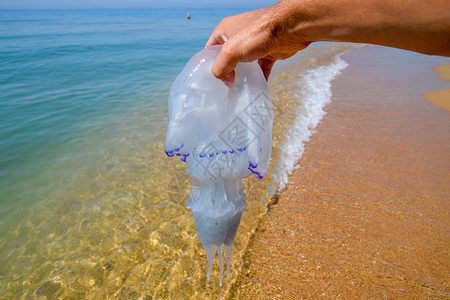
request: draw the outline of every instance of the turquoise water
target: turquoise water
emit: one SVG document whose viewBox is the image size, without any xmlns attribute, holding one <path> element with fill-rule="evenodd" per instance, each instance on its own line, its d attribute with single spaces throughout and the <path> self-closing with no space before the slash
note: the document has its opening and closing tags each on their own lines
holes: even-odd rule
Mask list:
<svg viewBox="0 0 450 300">
<path fill-rule="evenodd" d="M 108 285 L 100 295 L 112 296 L 118 291 L 140 285 L 135 282 L 127 286 L 123 282 L 117 283 L 112 278 L 121 278 L 134 267 L 135 261 L 128 260 L 129 249 L 139 238 L 142 242 L 134 253 L 146 253 L 148 265 L 155 266 L 147 275 L 156 286 L 145 284 L 142 289 L 163 294 L 166 290 L 156 288 L 163 279 L 166 262 L 177 260 L 166 249 L 178 248 L 188 240 L 194 240 L 195 233 L 189 212 L 184 208 L 188 188 L 184 165 L 166 159 L 163 148 L 167 123 L 167 99 L 171 84 L 190 57 L 201 49 L 216 25 L 225 16 L 240 12 L 235 10 L 190 10 L 191 19 L 187 20 L 185 10 L 114 10 L 96 11 L 0 11 L 0 294 L 10 299 L 31 296 L 78 296 L 83 298 Z M 176 238 L 166 239 L 173 232 L 179 233 L 181 228 L 166 225 L 175 222 L 179 218 L 185 235 L 182 243 Z M 106 279 L 93 271 L 96 264 L 111 277 Z M 111 257 L 117 257 L 119 269 Z M 199 252 L 197 244 L 190 250 Z M 161 234 L 167 242 L 160 242 Z"/>
<path fill-rule="evenodd" d="M 189 58 L 203 47 L 213 28 L 224 17 L 237 11 L 194 11 L 191 20 L 185 19 L 185 10 L 160 10 L 112 11 L 0 11 L 0 218 L 0 225 L 4 227 L 18 214 L 31 207 L 45 194 L 58 189 L 76 172 L 85 172 L 91 161 L 103 152 L 110 141 L 133 131 L 133 127 L 150 120 L 151 126 L 145 127 L 149 140 L 161 138 L 161 130 L 165 125 L 166 105 L 170 84 Z"/>
</svg>

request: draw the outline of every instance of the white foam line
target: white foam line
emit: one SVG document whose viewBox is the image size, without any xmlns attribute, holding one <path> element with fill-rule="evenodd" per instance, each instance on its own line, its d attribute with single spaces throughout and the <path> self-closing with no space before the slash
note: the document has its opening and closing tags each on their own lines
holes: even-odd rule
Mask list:
<svg viewBox="0 0 450 300">
<path fill-rule="evenodd" d="M 289 181 L 289 177 L 295 169 L 304 152 L 304 146 L 315 131 L 314 130 L 320 122 L 325 114 L 324 108 L 331 100 L 332 93 L 331 90 L 331 81 L 345 69 L 349 64 L 340 58 L 341 52 L 332 63 L 315 68 L 308 71 L 302 76 L 299 82 L 300 89 L 297 95 L 301 100 L 301 105 L 298 106 L 294 122 L 287 134 L 284 142 L 280 147 L 280 160 L 276 162 L 274 170 L 272 173 L 273 178 L 278 184 L 278 191 L 283 190 Z"/>
</svg>

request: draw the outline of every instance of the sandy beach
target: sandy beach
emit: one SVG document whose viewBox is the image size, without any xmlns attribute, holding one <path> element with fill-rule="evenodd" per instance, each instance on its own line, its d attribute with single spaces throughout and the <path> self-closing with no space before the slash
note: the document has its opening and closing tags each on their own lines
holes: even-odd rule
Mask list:
<svg viewBox="0 0 450 300">
<path fill-rule="evenodd" d="M 234 285 L 232 299 L 313 299 L 317 298 L 370 299 L 421 299 L 446 298 L 450 296 L 450 238 L 450 187 L 449 183 L 450 165 L 450 120 L 448 111 L 430 103 L 420 96 L 428 89 L 442 90 L 446 83 L 438 78 L 432 69 L 407 63 L 414 58 L 398 52 L 378 47 L 370 47 L 342 56 L 350 65 L 333 83 L 332 103 L 326 107 L 327 114 L 306 146 L 305 152 L 287 187 L 279 196 L 278 201 L 261 220 L 245 254 L 243 272 Z M 401 61 L 392 64 L 386 61 L 386 56 Z M 383 64 L 390 65 L 390 73 L 386 73 Z"/>
<path fill-rule="evenodd" d="M 446 88 L 441 90 L 433 91 L 422 94 L 423 97 L 432 103 L 432 104 L 450 111 L 450 88 Z M 434 67 L 435 71 L 436 71 L 440 78 L 450 81 L 450 64 L 446 64 L 440 65 Z"/>
</svg>

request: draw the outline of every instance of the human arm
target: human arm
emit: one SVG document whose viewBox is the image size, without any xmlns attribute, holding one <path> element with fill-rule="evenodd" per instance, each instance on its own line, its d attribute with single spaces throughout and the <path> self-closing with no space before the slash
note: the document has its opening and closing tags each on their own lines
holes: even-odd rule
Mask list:
<svg viewBox="0 0 450 300">
<path fill-rule="evenodd" d="M 234 68 L 238 62 L 258 60 L 266 79 L 268 78 L 274 62 L 279 59 L 285 59 L 305 48 L 312 42 L 319 41 L 334 41 L 376 44 L 404 49 L 429 54 L 450 56 L 450 1 L 445 0 L 288 0 L 282 0 L 269 7 L 226 18 L 216 27 L 206 45 L 224 44 L 213 66 L 212 70 L 215 76 L 221 79 L 230 87 L 234 81 Z"/>
</svg>

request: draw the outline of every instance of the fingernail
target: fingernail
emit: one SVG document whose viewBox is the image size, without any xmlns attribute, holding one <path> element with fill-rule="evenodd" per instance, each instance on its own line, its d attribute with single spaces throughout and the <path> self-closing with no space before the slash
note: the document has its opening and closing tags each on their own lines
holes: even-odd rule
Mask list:
<svg viewBox="0 0 450 300">
<path fill-rule="evenodd" d="M 234 80 L 234 72 L 230 72 L 232 73 L 227 74 L 222 80 L 227 87 L 230 88 L 232 87 Z"/>
<path fill-rule="evenodd" d="M 225 80 L 222 80 L 225 85 L 229 88 L 233 87 L 232 86 L 232 83 Z"/>
</svg>

